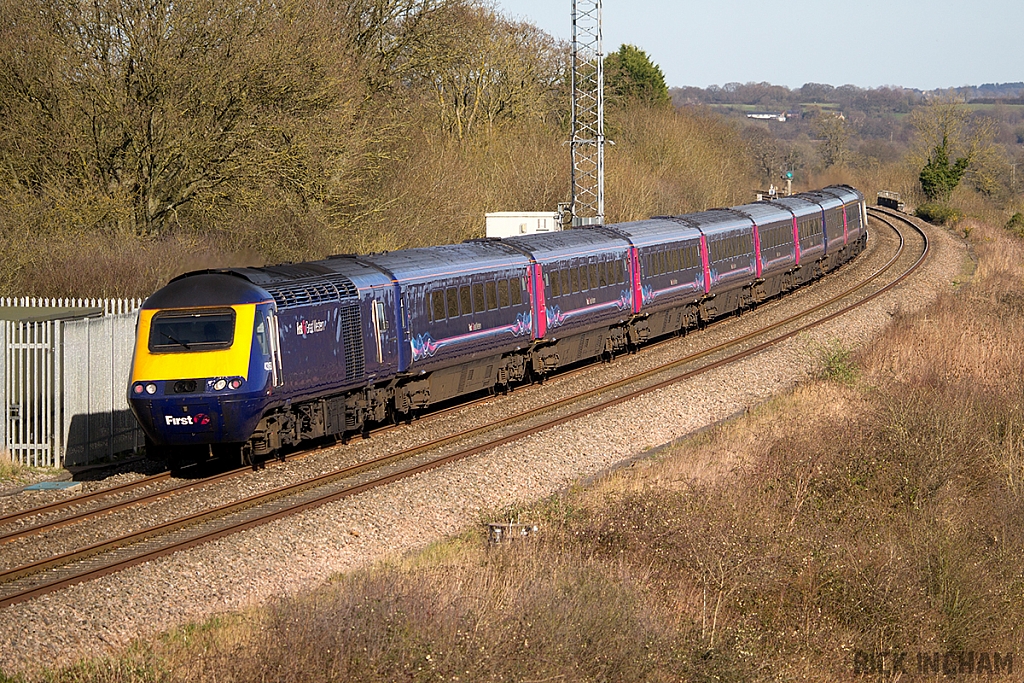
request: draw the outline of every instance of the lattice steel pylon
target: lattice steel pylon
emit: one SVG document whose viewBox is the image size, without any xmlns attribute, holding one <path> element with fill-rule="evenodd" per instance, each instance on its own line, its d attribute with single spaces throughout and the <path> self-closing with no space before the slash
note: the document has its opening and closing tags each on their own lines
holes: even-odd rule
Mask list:
<svg viewBox="0 0 1024 683">
<path fill-rule="evenodd" d="M 604 105 L 602 11 L 602 0 L 572 0 L 572 79 L 571 83 L 572 105 L 571 129 L 572 169 L 572 201 L 571 208 L 574 225 L 604 223 Z"/>
</svg>

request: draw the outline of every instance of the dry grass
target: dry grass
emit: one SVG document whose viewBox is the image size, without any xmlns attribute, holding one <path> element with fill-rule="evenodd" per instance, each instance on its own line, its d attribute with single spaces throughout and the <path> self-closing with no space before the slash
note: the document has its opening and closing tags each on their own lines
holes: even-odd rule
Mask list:
<svg viewBox="0 0 1024 683">
<path fill-rule="evenodd" d="M 5 450 L 0 451 L 0 485 L 17 482 L 26 469 L 25 467 L 18 463 L 13 461 L 9 452 Z"/>
</svg>

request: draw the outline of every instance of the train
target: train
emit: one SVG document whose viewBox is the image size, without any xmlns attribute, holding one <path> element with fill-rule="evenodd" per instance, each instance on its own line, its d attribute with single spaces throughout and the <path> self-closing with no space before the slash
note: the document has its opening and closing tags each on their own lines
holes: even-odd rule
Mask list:
<svg viewBox="0 0 1024 683">
<path fill-rule="evenodd" d="M 148 452 L 178 468 L 216 455 L 235 454 L 252 464 L 313 439 L 364 434 L 375 424 L 411 419 L 430 407 L 474 393 L 504 391 L 543 378 L 567 366 L 633 351 L 651 340 L 700 327 L 717 318 L 748 309 L 816 279 L 855 257 L 867 245 L 868 227 L 864 194 L 845 184 L 735 207 L 500 239 L 474 239 L 463 243 L 363 255 L 343 254 L 305 263 L 195 271 L 179 276 L 149 297 L 140 308 L 128 394 L 129 404 L 145 434 Z"/>
</svg>

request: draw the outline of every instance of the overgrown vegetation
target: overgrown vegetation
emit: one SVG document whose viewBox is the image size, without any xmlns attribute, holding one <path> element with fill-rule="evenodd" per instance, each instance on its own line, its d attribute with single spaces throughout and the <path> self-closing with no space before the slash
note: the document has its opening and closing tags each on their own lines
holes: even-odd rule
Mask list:
<svg viewBox="0 0 1024 683">
<path fill-rule="evenodd" d="M 815 350 L 821 367 L 819 374 L 821 378 L 849 385 L 853 384 L 859 376 L 859 370 L 853 357 L 854 351 L 839 340 L 833 339 L 823 344 L 817 345 Z"/>
<path fill-rule="evenodd" d="M 0 486 L 16 482 L 21 474 L 25 471 L 25 467 L 20 464 L 13 461 L 7 451 L 0 451 Z"/>
<path fill-rule="evenodd" d="M 1024 213 L 1016 212 L 1006 224 L 1005 228 L 1016 235 L 1017 237 L 1024 238 Z"/>
<path fill-rule="evenodd" d="M 964 216 L 962 212 L 948 205 L 939 203 L 927 203 L 919 205 L 914 212 L 916 216 L 936 225 L 946 225 L 951 226 L 962 220 Z"/>
</svg>

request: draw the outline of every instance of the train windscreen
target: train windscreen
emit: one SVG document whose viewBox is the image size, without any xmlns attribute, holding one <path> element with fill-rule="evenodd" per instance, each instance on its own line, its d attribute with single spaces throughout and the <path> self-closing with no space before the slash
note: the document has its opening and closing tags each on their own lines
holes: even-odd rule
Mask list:
<svg viewBox="0 0 1024 683">
<path fill-rule="evenodd" d="M 185 353 L 229 348 L 233 343 L 235 323 L 235 312 L 229 309 L 219 310 L 178 312 L 173 311 L 157 313 L 152 320 L 149 339 L 149 350 L 155 353 Z"/>
</svg>

